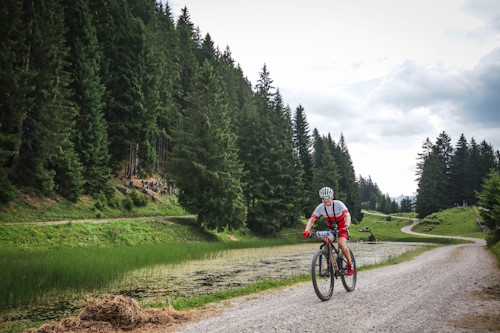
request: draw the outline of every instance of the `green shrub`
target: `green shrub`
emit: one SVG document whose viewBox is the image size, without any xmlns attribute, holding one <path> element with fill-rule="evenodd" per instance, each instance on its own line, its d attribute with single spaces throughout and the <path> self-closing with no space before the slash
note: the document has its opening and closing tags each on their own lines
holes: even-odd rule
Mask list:
<svg viewBox="0 0 500 333">
<path fill-rule="evenodd" d="M 392 221 L 392 217 L 391 216 L 387 216 L 386 219 L 386 221 Z"/>
<path fill-rule="evenodd" d="M 107 202 L 106 197 L 102 191 L 96 196 L 95 200 L 96 200 L 95 204 L 95 208 L 99 210 L 103 210 L 105 207 Z"/>
<path fill-rule="evenodd" d="M 108 205 L 111 208 L 119 208 L 120 203 L 119 198 L 115 195 L 107 199 Z"/>
<path fill-rule="evenodd" d="M 420 223 L 424 225 L 437 225 L 441 223 L 443 221 L 440 219 L 433 220 L 429 219 L 425 219 L 420 222 Z"/>
<path fill-rule="evenodd" d="M 138 193 L 138 192 L 134 190 L 130 193 L 130 197 L 133 202 L 134 206 L 138 207 L 142 207 L 147 205 L 148 202 L 148 198 L 145 196 Z"/>
<path fill-rule="evenodd" d="M 122 206 L 128 210 L 132 210 L 134 204 L 130 196 L 126 195 L 122 200 Z"/>
</svg>

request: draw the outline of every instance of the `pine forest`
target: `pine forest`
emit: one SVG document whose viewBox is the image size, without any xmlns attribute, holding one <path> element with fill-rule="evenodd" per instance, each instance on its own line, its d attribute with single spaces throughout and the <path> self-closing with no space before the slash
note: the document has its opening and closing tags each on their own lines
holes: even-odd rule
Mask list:
<svg viewBox="0 0 500 333">
<path fill-rule="evenodd" d="M 263 64 L 257 83 L 249 82 L 228 46 L 222 50 L 215 46 L 209 33 L 202 35 L 185 7 L 176 19 L 168 4 L 149 0 L 3 0 L 0 5 L 0 144 L 0 202 L 6 203 L 13 199 L 18 189 L 28 188 L 43 195 L 56 193 L 76 202 L 82 194 L 113 196 L 109 181 L 121 171 L 128 177 L 158 175 L 177 193 L 179 202 L 188 212 L 198 215 L 198 223 L 210 229 L 239 228 L 245 226 L 258 233 L 271 234 L 298 223 L 301 218 L 309 216 L 319 201 L 317 193 L 322 186 L 334 187 L 335 198 L 345 202 L 355 222 L 362 219 L 361 208 L 390 212 L 415 210 L 421 216 L 455 205 L 476 203 L 484 180 L 493 168 L 499 171 L 499 152 L 486 142 L 479 143 L 462 135 L 454 148 L 448 135 L 444 131 L 433 144 L 428 138 L 417 160 L 418 193 L 416 201 L 408 197 L 398 204 L 385 195 L 371 179 L 357 178 L 344 135 L 335 132 L 335 139 L 309 127 L 304 106 L 290 106 L 283 98 L 278 87 L 274 86 L 270 68 Z"/>
</svg>

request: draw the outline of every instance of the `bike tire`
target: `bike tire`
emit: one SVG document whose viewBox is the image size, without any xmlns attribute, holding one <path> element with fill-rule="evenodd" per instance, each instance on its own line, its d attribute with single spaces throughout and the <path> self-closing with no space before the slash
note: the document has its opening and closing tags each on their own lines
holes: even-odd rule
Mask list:
<svg viewBox="0 0 500 333">
<path fill-rule="evenodd" d="M 347 274 L 348 264 L 347 260 L 344 256 L 343 253 L 340 253 L 338 259 L 338 263 L 341 273 L 342 271 L 341 277 L 342 283 L 346 291 L 350 292 L 354 290 L 356 285 L 357 277 L 357 267 L 354 256 L 352 250 L 349 249 L 351 260 L 353 267 L 354 272 L 352 276 L 348 276 Z"/>
<path fill-rule="evenodd" d="M 314 256 L 312 262 L 311 275 L 312 273 L 312 281 L 315 291 L 317 295 L 322 301 L 326 301 L 330 299 L 333 293 L 334 287 L 334 277 L 332 265 L 328 264 L 329 259 L 327 254 L 322 250 L 318 250 Z"/>
</svg>

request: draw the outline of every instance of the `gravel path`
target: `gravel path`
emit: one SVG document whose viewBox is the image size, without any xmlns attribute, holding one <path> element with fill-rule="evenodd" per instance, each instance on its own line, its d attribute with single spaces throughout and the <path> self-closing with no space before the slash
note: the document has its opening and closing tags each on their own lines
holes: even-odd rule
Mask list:
<svg viewBox="0 0 500 333">
<path fill-rule="evenodd" d="M 200 321 L 182 326 L 177 332 L 320 332 L 324 331 L 363 332 L 500 332 L 500 273 L 493 255 L 487 251 L 484 240 L 475 239 L 473 244 L 440 247 L 427 252 L 408 262 L 396 265 L 360 272 L 356 288 L 353 292 L 347 293 L 339 280 L 336 281 L 334 293 L 330 301 L 322 302 L 316 297 L 311 282 L 303 283 L 277 290 L 235 299 L 223 305 L 217 315 L 207 316 Z M 404 231 L 410 232 L 411 226 Z"/>
</svg>

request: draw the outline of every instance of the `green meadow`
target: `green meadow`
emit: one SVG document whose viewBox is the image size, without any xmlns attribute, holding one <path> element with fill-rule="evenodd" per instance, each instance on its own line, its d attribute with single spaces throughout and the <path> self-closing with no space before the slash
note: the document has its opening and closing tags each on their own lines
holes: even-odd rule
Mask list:
<svg viewBox="0 0 500 333">
<path fill-rule="evenodd" d="M 460 206 L 432 214 L 422 219 L 419 224 L 412 230 L 416 232 L 426 233 L 436 235 L 459 236 L 481 238 L 486 237 L 477 223 L 476 219 L 480 217 L 478 208 L 475 206 L 470 206 L 466 207 Z"/>
</svg>

